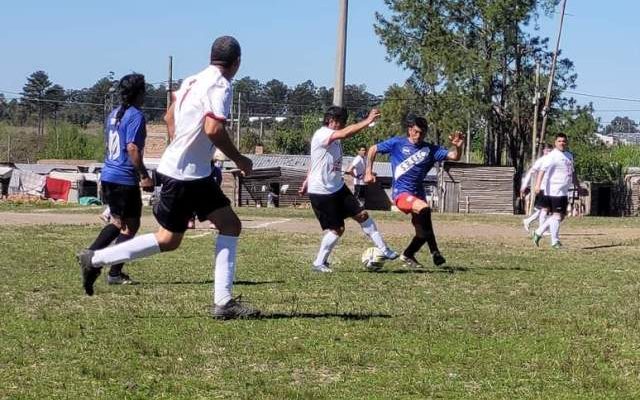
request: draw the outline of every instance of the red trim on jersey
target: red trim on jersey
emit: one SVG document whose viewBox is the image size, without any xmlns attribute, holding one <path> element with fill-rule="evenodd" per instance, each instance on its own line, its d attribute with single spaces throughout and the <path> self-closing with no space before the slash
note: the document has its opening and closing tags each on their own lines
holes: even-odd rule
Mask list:
<svg viewBox="0 0 640 400">
<path fill-rule="evenodd" d="M 212 112 L 210 112 L 205 114 L 205 117 L 209 117 L 215 120 L 222 122 L 226 122 L 227 119 L 225 117 L 217 116 Z"/>
<path fill-rule="evenodd" d="M 415 200 L 424 200 L 419 197 L 407 192 L 403 192 L 396 197 L 395 202 L 396 207 L 401 211 L 406 214 L 412 213 L 412 205 Z"/>
</svg>

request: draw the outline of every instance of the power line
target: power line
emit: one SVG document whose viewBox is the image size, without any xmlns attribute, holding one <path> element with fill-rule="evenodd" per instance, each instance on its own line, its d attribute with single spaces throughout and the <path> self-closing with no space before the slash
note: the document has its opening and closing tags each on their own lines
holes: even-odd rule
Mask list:
<svg viewBox="0 0 640 400">
<path fill-rule="evenodd" d="M 625 101 L 632 102 L 636 102 L 640 103 L 640 99 L 627 98 L 611 96 L 599 95 L 592 94 L 580 92 L 568 91 L 564 91 L 567 93 L 576 95 L 581 96 L 597 98 L 613 100 Z"/>
</svg>

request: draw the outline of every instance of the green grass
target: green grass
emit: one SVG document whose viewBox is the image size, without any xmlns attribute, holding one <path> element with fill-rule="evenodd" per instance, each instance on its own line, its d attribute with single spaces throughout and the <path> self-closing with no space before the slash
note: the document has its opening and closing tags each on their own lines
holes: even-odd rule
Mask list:
<svg viewBox="0 0 640 400">
<path fill-rule="evenodd" d="M 196 398 L 413 399 L 568 399 L 639 398 L 640 390 L 640 274 L 636 248 L 628 246 L 581 251 L 574 236 L 567 251 L 533 249 L 526 238 L 505 242 L 483 239 L 460 241 L 453 237 L 441 238 L 440 244 L 453 270 L 447 271 L 429 267 L 421 273 L 407 271 L 390 262 L 383 273 L 364 273 L 358 262 L 360 252 L 369 245 L 358 232 L 348 231 L 333 255 L 335 275 L 312 274 L 308 267 L 319 243 L 320 231 L 298 234 L 245 230 L 240 241 L 236 290 L 273 317 L 259 320 L 221 322 L 210 319 L 212 237 L 186 238 L 180 250 L 133 263 L 127 268 L 142 285 L 110 288 L 99 278 L 96 297 L 83 296 L 73 253 L 97 235 L 98 226 L 48 226 L 16 228 L 2 227 L 0 236 L 0 398 L 192 399 Z M 495 228 L 518 225 L 518 217 L 436 216 L 437 224 L 494 223 Z M 573 227 L 618 227 L 622 219 L 570 220 Z M 393 247 L 402 248 L 409 236 L 388 237 Z M 241 216 L 262 215 L 263 210 L 244 210 Z"/>
</svg>

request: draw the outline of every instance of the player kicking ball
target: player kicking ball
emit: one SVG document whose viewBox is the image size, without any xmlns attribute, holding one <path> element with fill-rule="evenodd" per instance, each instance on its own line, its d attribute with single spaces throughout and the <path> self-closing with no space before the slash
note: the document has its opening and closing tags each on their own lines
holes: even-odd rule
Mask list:
<svg viewBox="0 0 640 400">
<path fill-rule="evenodd" d="M 370 183 L 375 182 L 375 176 L 372 171 L 375 160 L 377 154 L 389 154 L 393 173 L 392 190 L 392 198 L 396 206 L 406 214 L 411 214 L 411 220 L 415 230 L 415 236 L 400 257 L 406 266 L 413 268 L 419 268 L 424 267 L 414 256 L 422 246 L 427 243 L 434 263 L 437 267 L 447 262 L 439 251 L 433 229 L 431 217 L 431 210 L 425 199 L 425 191 L 423 182 L 426 175 L 436 162 L 447 160 L 458 161 L 462 154 L 462 146 L 464 142 L 464 137 L 460 132 L 456 132 L 449 138 L 454 148 L 450 150 L 444 147 L 427 143 L 424 139 L 428 129 L 426 118 L 409 115 L 406 119 L 407 134 L 403 137 L 399 136 L 394 137 L 370 147 L 368 154 L 369 161 L 365 174 L 365 182 Z"/>
<path fill-rule="evenodd" d="M 338 106 L 331 106 L 325 113 L 322 127 L 315 132 L 311 141 L 311 164 L 307 177 L 301 189 L 300 194 L 308 191 L 311 204 L 314 212 L 325 234 L 321 242 L 320 248 L 312 267 L 314 272 L 328 273 L 333 272 L 328 263 L 328 257 L 345 230 L 345 218 L 352 218 L 359 223 L 363 232 L 382 253 L 385 259 L 393 260 L 399 257 L 397 253 L 388 248 L 374 222 L 344 182 L 342 171 L 342 151 L 341 140 L 349 138 L 364 129 L 379 118 L 380 112 L 373 108 L 364 120 L 354 124 L 346 126 L 348 114 L 346 109 Z"/>
</svg>

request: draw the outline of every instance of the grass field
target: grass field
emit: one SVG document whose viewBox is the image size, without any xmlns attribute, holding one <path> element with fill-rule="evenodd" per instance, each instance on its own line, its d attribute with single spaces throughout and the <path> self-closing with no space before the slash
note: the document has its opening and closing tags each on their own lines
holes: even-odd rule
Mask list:
<svg viewBox="0 0 640 400">
<path fill-rule="evenodd" d="M 636 219 L 593 219 L 571 220 L 566 250 L 534 249 L 525 236 L 507 240 L 472 231 L 473 241 L 444 234 L 439 241 L 451 269 L 407 270 L 392 262 L 380 273 L 366 273 L 358 263 L 360 252 L 369 245 L 360 233 L 350 229 L 333 254 L 336 274 L 314 275 L 309 267 L 320 238 L 319 227 L 300 233 L 245 229 L 240 243 L 236 290 L 268 314 L 261 320 L 219 322 L 210 318 L 212 236 L 188 237 L 178 251 L 134 263 L 127 269 L 143 284 L 126 287 L 108 287 L 101 276 L 94 298 L 83 296 L 73 253 L 91 241 L 100 226 L 62 226 L 0 227 L 0 398 L 191 399 L 195 398 L 412 399 L 550 399 L 607 398 L 636 399 L 640 397 L 640 271 L 636 236 L 619 238 L 597 235 L 593 246 L 586 246 L 578 231 L 589 228 L 608 233 L 625 226 L 632 227 Z M 436 215 L 436 227 L 490 225 L 496 230 L 518 228 L 518 217 Z M 240 209 L 242 217 L 261 216 L 310 218 L 310 211 Z M 387 235 L 388 241 L 399 250 L 408 240 L 409 232 Z M 381 227 L 404 219 L 400 214 L 376 214 Z"/>
</svg>

